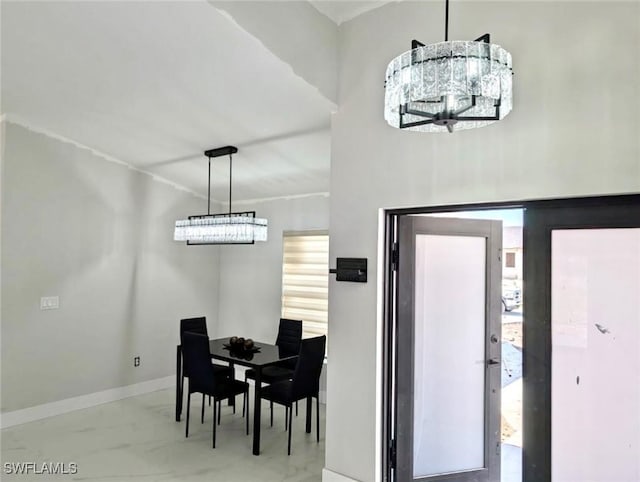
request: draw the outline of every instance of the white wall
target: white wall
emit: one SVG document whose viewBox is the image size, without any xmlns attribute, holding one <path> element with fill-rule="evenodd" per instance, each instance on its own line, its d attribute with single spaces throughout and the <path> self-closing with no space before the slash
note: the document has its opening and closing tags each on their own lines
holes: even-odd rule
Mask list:
<svg viewBox="0 0 640 482">
<path fill-rule="evenodd" d="M 376 438 L 378 365 L 376 350 L 380 335 L 377 323 L 379 208 L 633 192 L 640 191 L 640 125 L 637 114 L 640 95 L 640 4 L 633 2 L 452 2 L 450 13 L 450 39 L 473 39 L 486 32 L 514 55 L 514 110 L 505 120 L 485 128 L 448 134 L 407 133 L 390 127 L 383 120 L 384 74 L 388 61 L 408 49 L 413 38 L 429 43 L 443 40 L 443 5 L 439 2 L 392 2 L 340 26 L 339 111 L 333 117 L 330 216 L 330 256 L 357 256 L 369 258 L 369 282 L 362 285 L 330 282 L 329 315 L 329 348 L 326 461 L 327 470 L 361 481 L 375 481 L 379 466 Z"/>
<path fill-rule="evenodd" d="M 178 319 L 190 315 L 207 315 L 210 329 L 215 330 L 217 316 L 218 250 L 211 247 L 189 247 L 173 241 L 173 225 L 176 219 L 201 210 L 206 201 L 119 164 L 107 161 L 88 150 L 9 123 L 3 140 L 2 213 L 2 411 L 6 412 L 117 387 L 168 376 L 175 372 L 175 346 L 178 341 Z M 60 310 L 40 311 L 39 305 L 41 296 L 60 296 Z M 134 355 L 142 356 L 142 367 L 133 368 Z"/>
<path fill-rule="evenodd" d="M 268 218 L 268 242 L 252 245 L 220 246 L 220 269 L 218 327 L 215 335 L 221 337 L 237 335 L 274 343 L 281 314 L 282 274 L 282 237 L 284 231 L 325 230 L 329 228 L 329 197 L 324 195 L 266 201 L 253 204 L 234 204 L 234 210 L 255 210 L 258 217 Z"/>
</svg>

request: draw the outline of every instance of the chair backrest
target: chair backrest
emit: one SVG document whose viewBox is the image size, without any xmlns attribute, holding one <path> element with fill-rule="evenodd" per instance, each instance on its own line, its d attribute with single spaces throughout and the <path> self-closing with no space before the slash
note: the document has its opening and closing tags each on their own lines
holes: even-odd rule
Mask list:
<svg viewBox="0 0 640 482">
<path fill-rule="evenodd" d="M 276 344 L 280 348 L 280 352 L 282 356 L 298 355 L 299 354 L 303 328 L 302 320 L 296 320 L 281 318 L 280 320 Z M 282 362 L 283 365 L 293 370 L 296 365 L 296 359 Z"/>
<path fill-rule="evenodd" d="M 186 332 L 202 334 L 208 337 L 206 322 L 206 317 L 197 317 L 193 318 L 180 319 L 180 341 L 182 346 L 184 347 L 184 335 Z M 185 377 L 190 377 L 190 366 L 183 352 L 183 372 Z"/>
<path fill-rule="evenodd" d="M 296 366 L 292 380 L 292 394 L 296 400 L 308 396 L 317 396 L 319 389 L 319 381 L 322 369 L 325 354 L 326 342 L 326 335 L 302 340 Z"/>
<path fill-rule="evenodd" d="M 185 331 L 188 331 L 206 335 L 208 334 L 207 329 L 206 321 L 206 317 L 197 317 L 193 318 L 180 319 L 180 332 L 181 336 Z"/>
<path fill-rule="evenodd" d="M 213 366 L 211 360 L 208 335 L 188 331 L 183 333 L 182 338 L 182 350 L 185 368 L 189 367 L 188 375 L 190 386 L 201 386 L 210 384 L 214 376 Z"/>
</svg>

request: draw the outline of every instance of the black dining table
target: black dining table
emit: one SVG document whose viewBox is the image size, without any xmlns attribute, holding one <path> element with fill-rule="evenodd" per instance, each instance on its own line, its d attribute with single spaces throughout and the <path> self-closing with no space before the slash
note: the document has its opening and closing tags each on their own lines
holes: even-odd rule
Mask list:
<svg viewBox="0 0 640 482">
<path fill-rule="evenodd" d="M 255 373 L 253 440 L 253 455 L 260 455 L 261 393 L 261 386 L 262 370 L 266 367 L 277 364 L 285 360 L 296 359 L 297 355 L 285 355 L 277 345 L 259 342 L 255 342 L 255 352 L 248 353 L 231 351 L 225 345 L 229 343 L 229 338 L 210 339 L 210 352 L 212 358 L 228 362 L 230 366 L 239 365 L 253 369 Z M 177 371 L 176 380 L 176 421 L 180 421 L 183 402 L 182 353 L 181 346 L 178 344 L 176 356 Z M 311 433 L 311 398 L 307 398 L 306 432 Z"/>
</svg>

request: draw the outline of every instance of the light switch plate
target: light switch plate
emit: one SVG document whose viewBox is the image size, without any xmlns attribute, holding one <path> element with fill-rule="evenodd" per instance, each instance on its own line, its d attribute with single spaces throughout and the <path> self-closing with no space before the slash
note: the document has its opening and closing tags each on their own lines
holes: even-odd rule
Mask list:
<svg viewBox="0 0 640 482">
<path fill-rule="evenodd" d="M 59 297 L 57 296 L 52 296 L 48 297 L 41 297 L 40 305 L 40 309 L 43 310 L 59 309 Z"/>
</svg>

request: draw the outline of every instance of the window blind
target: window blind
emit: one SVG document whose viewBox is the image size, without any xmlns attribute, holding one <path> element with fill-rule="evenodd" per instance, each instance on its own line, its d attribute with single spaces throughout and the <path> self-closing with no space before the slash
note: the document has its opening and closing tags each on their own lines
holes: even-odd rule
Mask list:
<svg viewBox="0 0 640 482">
<path fill-rule="evenodd" d="M 283 236 L 282 312 L 282 317 L 303 320 L 303 338 L 327 334 L 328 312 L 328 261 L 329 239 L 328 233 L 324 231 L 315 231 L 311 232 L 285 232 Z"/>
</svg>

